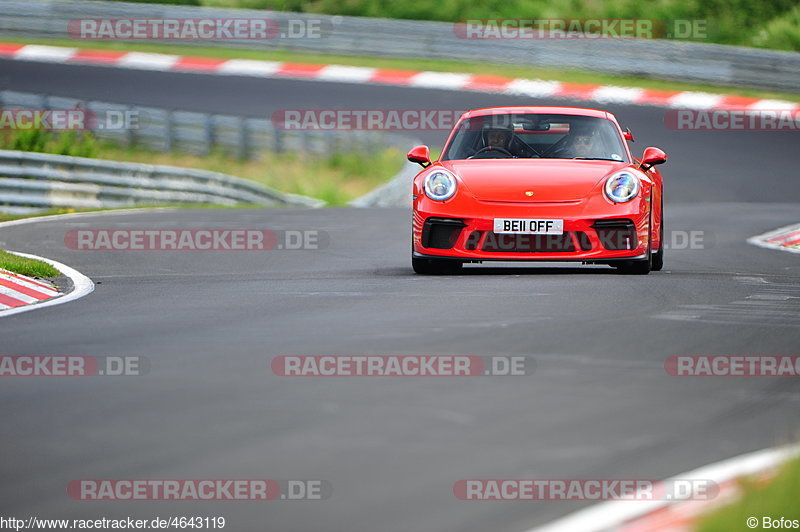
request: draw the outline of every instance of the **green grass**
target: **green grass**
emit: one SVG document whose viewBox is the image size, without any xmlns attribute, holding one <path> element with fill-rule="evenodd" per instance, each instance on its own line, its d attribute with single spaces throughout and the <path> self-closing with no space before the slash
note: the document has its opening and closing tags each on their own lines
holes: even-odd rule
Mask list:
<svg viewBox="0 0 800 532">
<path fill-rule="evenodd" d="M 774 520 L 782 517 L 789 520 L 800 520 L 800 505 L 797 501 L 800 497 L 800 459 L 794 459 L 783 466 L 777 476 L 765 485 L 754 479 L 748 479 L 742 482 L 743 496 L 739 501 L 724 507 L 702 519 L 695 532 L 723 532 L 738 530 L 749 530 L 746 524 L 748 518 L 755 517 L 760 521 L 756 530 L 762 530 L 768 527 L 762 527 L 762 518 L 766 516 Z"/>
<path fill-rule="evenodd" d="M 602 84 L 668 91 L 693 91 L 735 95 L 763 99 L 773 99 L 800 102 L 800 93 L 795 93 L 763 90 L 627 76 L 619 76 L 581 71 L 495 63 L 405 58 L 385 58 L 324 54 L 311 54 L 282 50 L 267 51 L 224 48 L 168 45 L 163 44 L 39 39 L 23 39 L 1 38 L 2 41 L 93 49 L 150 52 L 227 59 L 246 59 L 291 62 L 313 64 L 334 64 L 405 70 L 423 70 L 491 75 L 515 78 L 542 79 L 570 83 Z M 108 100 L 114 100 L 112 95 Z"/>
<path fill-rule="evenodd" d="M 109 141 L 99 140 L 89 133 L 59 133 L 40 131 L 0 131 L 0 149 L 8 149 L 88 157 L 100 159 L 193 168 L 223 173 L 254 181 L 282 192 L 304 195 L 324 200 L 330 205 L 338 206 L 366 193 L 392 178 L 401 168 L 404 161 L 403 152 L 390 148 L 378 149 L 371 153 L 345 152 L 323 157 L 296 152 L 277 153 L 264 151 L 257 160 L 242 160 L 222 150 L 217 150 L 206 156 L 201 156 L 175 152 L 158 152 L 136 146 L 124 147 Z"/>
<path fill-rule="evenodd" d="M 105 146 L 98 154 L 97 158 L 148 164 L 157 164 L 200 169 L 223 173 L 254 181 L 285 193 L 299 194 L 324 200 L 331 206 L 345 205 L 349 201 L 366 193 L 391 179 L 402 168 L 405 154 L 396 149 L 388 148 L 377 150 L 369 154 L 354 152 L 339 153 L 328 157 L 314 157 L 298 152 L 285 152 L 281 153 L 263 152 L 258 160 L 241 160 L 218 150 L 207 156 L 199 156 L 181 153 L 155 152 L 134 147 Z"/>
<path fill-rule="evenodd" d="M 17 256 L 0 249 L 0 269 L 4 269 L 22 275 L 44 278 L 49 277 L 54 277 L 60 275 L 59 271 L 50 265 L 41 261 Z"/>
<path fill-rule="evenodd" d="M 694 39 L 724 44 L 766 47 L 800 51 L 800 42 L 773 37 L 785 31 L 776 25 L 777 21 L 783 21 L 796 36 L 800 23 L 786 14 L 798 5 L 796 0 L 659 0 L 651 2 L 636 0 L 443 0 L 436 2 L 425 0 L 410 0 L 403 2 L 392 2 L 385 0 L 241 0 L 159 0 L 159 3 L 186 3 L 198 5 L 374 17 L 457 22 L 466 19 L 506 18 L 542 19 L 563 18 L 575 19 L 598 18 L 677 20 L 708 20 L 708 34 Z M 769 38 L 760 40 L 755 37 L 765 33 Z"/>
</svg>

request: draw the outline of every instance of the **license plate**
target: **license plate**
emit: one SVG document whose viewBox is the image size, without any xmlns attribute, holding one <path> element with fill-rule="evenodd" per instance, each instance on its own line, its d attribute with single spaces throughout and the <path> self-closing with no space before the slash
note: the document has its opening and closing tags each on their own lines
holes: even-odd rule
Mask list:
<svg viewBox="0 0 800 532">
<path fill-rule="evenodd" d="M 499 234 L 526 234 L 549 235 L 559 235 L 563 234 L 563 220 L 557 219 L 514 219 L 494 218 L 494 233 Z"/>
</svg>

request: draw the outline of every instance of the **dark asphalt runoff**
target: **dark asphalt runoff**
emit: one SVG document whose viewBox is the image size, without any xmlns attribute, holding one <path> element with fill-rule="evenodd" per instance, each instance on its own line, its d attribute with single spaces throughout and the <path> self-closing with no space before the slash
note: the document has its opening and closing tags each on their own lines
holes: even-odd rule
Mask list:
<svg viewBox="0 0 800 532">
<path fill-rule="evenodd" d="M 4 516 L 59 518 L 225 516 L 229 531 L 328 532 L 520 532 L 586 506 L 586 502 L 466 502 L 453 497 L 453 483 L 468 478 L 665 478 L 719 460 L 795 439 L 800 423 L 800 389 L 793 378 L 681 378 L 667 375 L 663 362 L 671 355 L 798 355 L 800 337 L 800 256 L 747 245 L 746 238 L 800 219 L 796 133 L 686 133 L 666 129 L 661 108 L 605 106 L 636 134 L 635 151 L 657 144 L 671 156 L 665 167 L 668 242 L 664 271 L 631 278 L 604 266 L 469 266 L 461 276 L 423 277 L 412 274 L 409 257 L 410 211 L 403 209 L 168 210 L 74 217 L 0 229 L 0 247 L 49 257 L 78 269 L 98 283 L 96 292 L 75 302 L 0 319 L 0 355 L 140 356 L 149 359 L 150 373 L 138 377 L 1 378 L 0 509 Z M 320 107 L 464 108 L 506 104 L 572 104 L 576 102 L 417 89 L 160 73 L 0 61 L 0 88 L 256 116 L 281 108 Z M 215 502 L 88 502 L 69 499 L 65 488 L 72 479 L 148 479 L 259 478 L 327 480 L 333 496 L 323 501 Z M 278 355 L 358 355 L 453 354 L 524 356 L 536 362 L 531 376 L 451 378 L 290 378 L 273 375 L 269 362 Z M 254 251 L 75 251 L 65 247 L 65 232 L 74 229 L 157 229 L 317 230 L 330 238 L 325 249 Z M 689 231 L 701 237 L 694 250 L 680 246 Z"/>
</svg>

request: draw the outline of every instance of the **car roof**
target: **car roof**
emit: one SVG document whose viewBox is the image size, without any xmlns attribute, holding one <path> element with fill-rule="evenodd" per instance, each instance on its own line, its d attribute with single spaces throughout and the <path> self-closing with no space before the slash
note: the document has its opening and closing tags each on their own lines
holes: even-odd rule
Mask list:
<svg viewBox="0 0 800 532">
<path fill-rule="evenodd" d="M 559 114 L 605 118 L 616 122 L 614 115 L 605 111 L 595 109 L 571 107 L 545 106 L 508 106 L 504 107 L 496 107 L 476 109 L 468 111 L 462 115 L 462 118 L 466 118 L 499 114 Z"/>
</svg>

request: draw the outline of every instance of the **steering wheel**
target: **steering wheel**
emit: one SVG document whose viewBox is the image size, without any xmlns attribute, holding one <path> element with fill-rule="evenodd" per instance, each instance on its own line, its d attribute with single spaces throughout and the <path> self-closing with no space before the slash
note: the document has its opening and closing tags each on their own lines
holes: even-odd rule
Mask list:
<svg viewBox="0 0 800 532">
<path fill-rule="evenodd" d="M 501 147 L 486 146 L 475 152 L 475 153 L 468 157 L 468 159 L 472 159 L 476 157 L 476 156 L 480 154 L 491 150 L 495 150 L 502 153 L 507 155 L 512 158 L 515 156 L 511 152 Z"/>
</svg>

